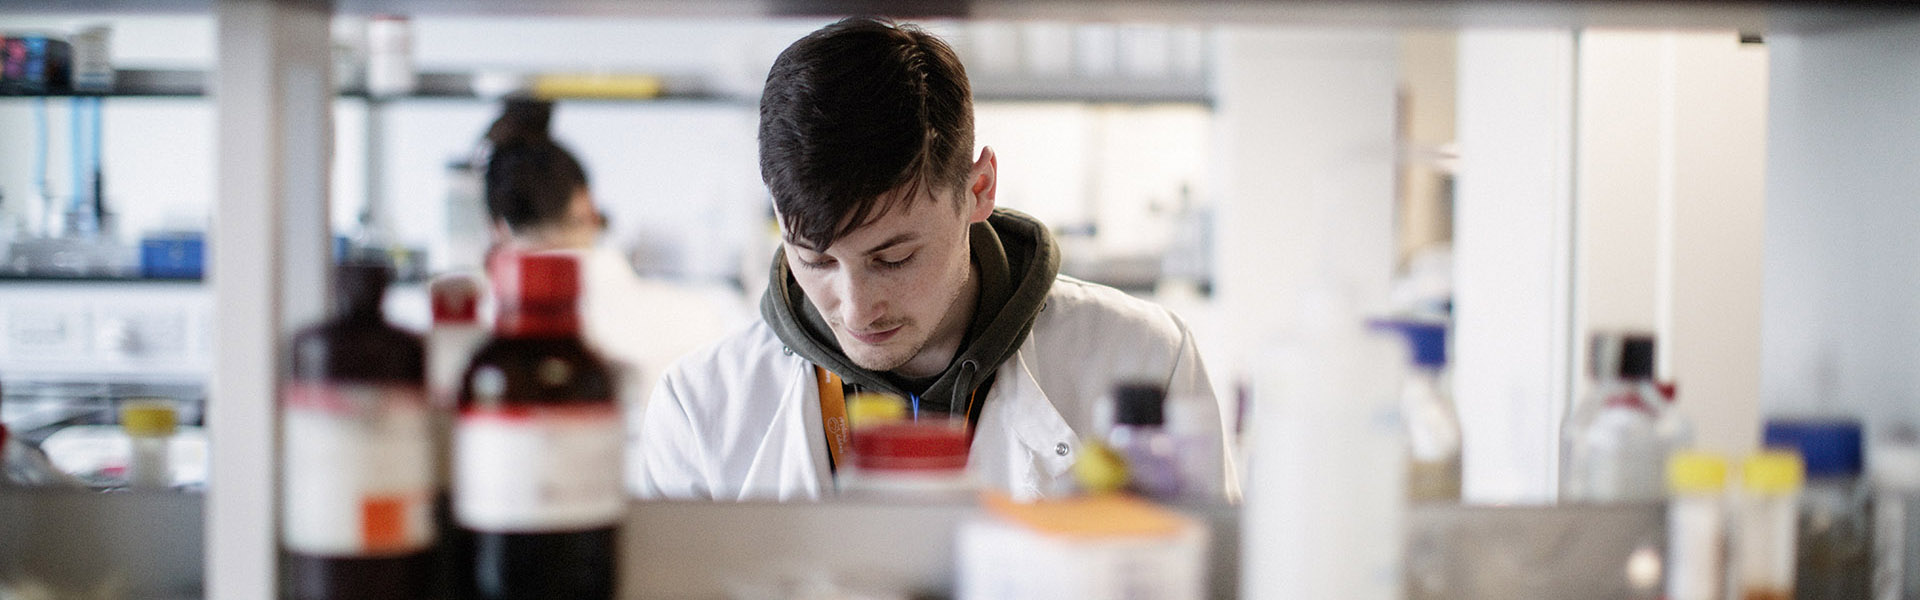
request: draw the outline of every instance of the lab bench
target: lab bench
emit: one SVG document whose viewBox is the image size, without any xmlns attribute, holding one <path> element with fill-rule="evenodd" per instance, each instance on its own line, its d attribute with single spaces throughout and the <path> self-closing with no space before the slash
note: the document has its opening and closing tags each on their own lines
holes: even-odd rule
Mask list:
<svg viewBox="0 0 1920 600">
<path fill-rule="evenodd" d="M 620 597 L 628 600 L 749 598 L 822 582 L 907 592 L 909 597 L 950 597 L 956 585 L 956 533 L 966 521 L 982 517 L 983 509 L 971 503 L 916 504 L 842 501 L 790 503 L 635 502 L 630 504 L 621 534 Z M 1407 512 L 1405 587 L 1408 600 L 1557 598 L 1574 600 L 1658 597 L 1665 532 L 1665 507 L 1655 504 L 1567 506 L 1467 506 L 1451 504 L 1416 504 Z M 202 494 L 186 492 L 114 492 L 0 487 L 0 514 L 32 516 L 0 520 L 0 584 L 17 585 L 26 579 L 74 590 L 114 589 L 127 597 L 200 598 L 204 584 Z M 1172 507 L 1208 529 L 1208 599 L 1219 600 L 1240 597 L 1241 509 L 1225 505 L 1185 505 Z M 1260 535 L 1285 536 L 1285 528 Z"/>
</svg>

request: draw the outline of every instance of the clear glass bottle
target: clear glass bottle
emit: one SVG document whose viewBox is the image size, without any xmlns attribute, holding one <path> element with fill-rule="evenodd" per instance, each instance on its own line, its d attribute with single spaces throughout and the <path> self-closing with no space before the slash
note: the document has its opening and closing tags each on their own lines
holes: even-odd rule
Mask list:
<svg viewBox="0 0 1920 600">
<path fill-rule="evenodd" d="M 130 450 L 127 472 L 128 487 L 139 489 L 166 489 L 171 487 L 172 481 L 169 447 L 177 427 L 177 416 L 173 406 L 163 400 L 143 399 L 132 399 L 122 403 L 119 410 L 122 427 L 129 438 Z"/>
<path fill-rule="evenodd" d="M 1873 540 L 1871 496 L 1863 481 L 1862 427 L 1857 419 L 1772 419 L 1765 425 L 1764 442 L 1768 447 L 1799 451 L 1805 465 L 1806 483 L 1799 506 L 1799 538 L 1795 598 L 1801 600 L 1851 600 L 1870 597 Z"/>
<path fill-rule="evenodd" d="M 1567 502 L 1606 503 L 1659 501 L 1665 497 L 1664 470 L 1669 442 L 1661 424 L 1665 403 L 1653 382 L 1655 342 L 1651 335 L 1595 334 L 1590 357 L 1591 389 L 1566 420 L 1562 434 L 1561 500 Z"/>
<path fill-rule="evenodd" d="M 1725 498 L 1728 464 L 1726 459 L 1716 454 L 1693 451 L 1675 452 L 1668 460 L 1668 486 L 1673 496 L 1668 509 L 1668 541 L 1666 571 L 1666 600 L 1723 600 L 1722 588 L 1726 577 L 1727 517 Z"/>
<path fill-rule="evenodd" d="M 1739 600 L 1789 600 L 1794 598 L 1798 523 L 1797 517 L 1799 497 L 1804 483 L 1804 468 L 1799 454 L 1785 451 L 1764 451 L 1745 459 L 1742 470 L 1742 487 L 1738 524 L 1734 537 Z"/>
</svg>

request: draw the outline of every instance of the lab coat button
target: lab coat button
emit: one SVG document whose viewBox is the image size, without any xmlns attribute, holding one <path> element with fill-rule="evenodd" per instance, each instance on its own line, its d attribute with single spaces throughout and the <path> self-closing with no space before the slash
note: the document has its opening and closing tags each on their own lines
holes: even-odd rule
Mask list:
<svg viewBox="0 0 1920 600">
<path fill-rule="evenodd" d="M 1063 442 L 1056 445 L 1056 454 L 1063 457 L 1068 455 L 1070 451 L 1070 446 L 1066 443 Z"/>
<path fill-rule="evenodd" d="M 792 356 L 793 352 L 790 347 L 786 346 L 782 346 L 782 351 L 783 355 Z"/>
</svg>

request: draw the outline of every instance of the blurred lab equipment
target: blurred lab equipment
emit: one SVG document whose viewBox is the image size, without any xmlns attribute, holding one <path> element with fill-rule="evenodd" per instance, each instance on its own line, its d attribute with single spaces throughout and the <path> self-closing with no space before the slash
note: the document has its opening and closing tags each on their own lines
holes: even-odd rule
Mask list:
<svg viewBox="0 0 1920 600">
<path fill-rule="evenodd" d="M 1113 423 L 1107 435 L 1107 444 L 1124 458 L 1130 479 L 1129 490 L 1148 498 L 1163 501 L 1176 500 L 1184 494 L 1184 478 L 1177 446 L 1167 427 L 1167 401 L 1165 388 L 1157 383 L 1124 382 L 1115 385 L 1108 401 L 1112 405 Z"/>
<path fill-rule="evenodd" d="M 170 403 L 164 400 L 140 399 L 123 402 L 120 408 L 121 423 L 131 445 L 130 457 L 126 468 L 128 487 L 144 489 L 167 489 L 173 484 L 170 454 L 170 443 L 177 430 L 177 415 Z"/>
<path fill-rule="evenodd" d="M 580 339 L 581 268 L 574 255 L 558 252 L 523 254 L 504 252 L 495 256 L 491 273 L 500 307 L 493 338 L 477 351 L 463 379 L 454 438 L 454 510 L 472 555 L 463 561 L 473 572 L 460 574 L 457 586 L 470 587 L 479 599 L 558 597 L 593 600 L 613 598 L 618 525 L 626 507 L 621 489 L 623 424 L 611 369 Z"/>
<path fill-rule="evenodd" d="M 1863 431 L 1860 421 L 1848 418 L 1774 418 L 1766 423 L 1763 436 L 1766 447 L 1798 452 L 1804 464 L 1805 485 L 1799 501 L 1798 540 L 1794 597 L 1799 600 L 1837 600 L 1869 597 L 1874 533 L 1871 522 L 1871 497 L 1863 479 Z"/>
<path fill-rule="evenodd" d="M 1740 600 L 1788 600 L 1795 597 L 1798 504 L 1805 478 L 1804 466 L 1799 455 L 1789 451 L 1765 451 L 1747 458 L 1742 467 L 1742 484 L 1744 493 L 1741 497 L 1734 540 L 1734 580 Z"/>
<path fill-rule="evenodd" d="M 850 498 L 889 499 L 920 502 L 936 500 L 969 501 L 979 489 L 966 470 L 969 438 L 966 418 L 937 414 L 910 415 L 906 400 L 886 394 L 862 393 L 845 399 L 845 408 L 850 427 L 851 457 L 839 484 L 841 495 Z M 831 404 L 831 393 L 822 401 Z"/>
<path fill-rule="evenodd" d="M 1274 351 L 1254 387 L 1256 440 L 1250 460 L 1250 483 L 1245 495 L 1245 526 L 1251 531 L 1286 533 L 1244 538 L 1242 598 L 1342 598 L 1354 600 L 1382 600 L 1403 598 L 1402 562 L 1405 550 L 1407 459 L 1404 427 L 1397 409 L 1407 348 L 1391 334 L 1368 330 L 1337 293 L 1316 293 L 1307 297 L 1309 331 Z"/>
<path fill-rule="evenodd" d="M 1138 499 L 1116 494 L 1022 504 L 995 494 L 986 498 L 986 514 L 961 525 L 957 534 L 958 600 L 1044 600 L 1062 598 L 1105 600 L 1148 598 L 1171 600 L 1200 600 L 1206 593 L 1208 530 L 1201 522 Z"/>
<path fill-rule="evenodd" d="M 1873 597 L 1877 600 L 1920 600 L 1920 431 L 1907 422 L 1889 428 L 1872 446 L 1867 458 L 1873 492 Z"/>
<path fill-rule="evenodd" d="M 1726 575 L 1727 532 L 1728 522 L 1726 491 L 1728 464 L 1725 458 L 1715 454 L 1697 451 L 1679 451 L 1670 456 L 1667 465 L 1667 480 L 1672 497 L 1667 512 L 1668 541 L 1667 546 L 1665 600 L 1723 600 Z"/>
<path fill-rule="evenodd" d="M 1406 336 L 1411 353 L 1409 371 L 1401 391 L 1400 410 L 1407 427 L 1408 471 L 1408 497 L 1410 501 L 1458 502 L 1461 496 L 1462 460 L 1462 435 L 1459 417 L 1447 385 L 1445 368 L 1447 364 L 1447 327 L 1444 323 L 1413 320 L 1378 321 L 1375 326 L 1397 331 Z"/>
<path fill-rule="evenodd" d="M 385 599 L 406 600 L 427 598 L 434 542 L 432 440 L 425 386 L 425 356 L 420 338 L 386 324 L 380 307 L 394 273 L 383 264 L 346 264 L 335 269 L 333 318 L 297 333 L 290 347 L 291 367 L 283 392 L 282 541 L 289 554 L 284 567 L 291 597 L 303 600 Z"/>
<path fill-rule="evenodd" d="M 1665 399 L 1653 384 L 1655 341 L 1651 335 L 1598 333 L 1593 336 L 1589 367 L 1592 387 L 1568 417 L 1562 431 L 1561 499 L 1565 502 L 1622 502 L 1655 501 L 1665 498 L 1664 468 L 1671 441 L 1662 436 L 1662 418 L 1669 418 Z"/>
</svg>

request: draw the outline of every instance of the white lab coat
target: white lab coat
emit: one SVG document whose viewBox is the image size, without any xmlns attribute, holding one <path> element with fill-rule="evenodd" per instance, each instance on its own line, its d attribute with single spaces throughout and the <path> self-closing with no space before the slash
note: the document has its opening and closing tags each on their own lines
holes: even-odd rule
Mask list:
<svg viewBox="0 0 1920 600">
<path fill-rule="evenodd" d="M 1187 398 L 1217 422 L 1220 414 L 1206 373 L 1186 325 L 1166 309 L 1106 287 L 1063 276 L 1055 281 L 1029 335 L 1011 359 L 998 366 L 996 380 L 985 400 L 971 449 L 968 470 L 982 484 L 1028 500 L 1056 491 L 1078 455 L 1082 439 L 1096 432 L 1095 405 L 1118 379 L 1165 381 L 1171 398 Z M 834 495 L 813 364 L 788 351 L 764 321 L 676 362 L 653 392 L 641 434 L 641 462 L 630 488 L 647 498 L 742 500 L 814 500 Z M 1217 491 L 1232 469 L 1229 465 L 1207 489 Z M 1218 439 L 1204 447 L 1224 449 Z"/>
</svg>

